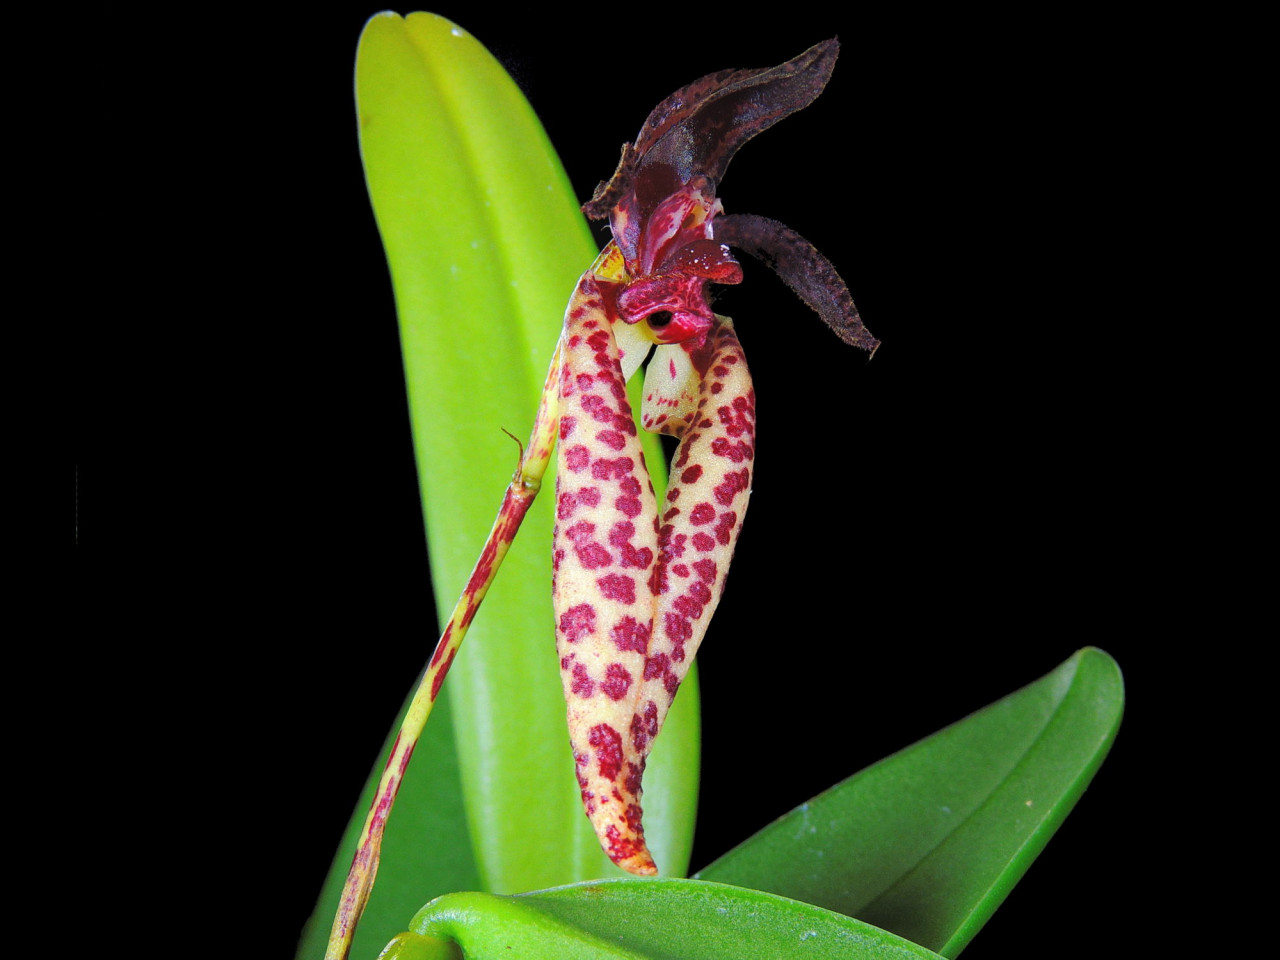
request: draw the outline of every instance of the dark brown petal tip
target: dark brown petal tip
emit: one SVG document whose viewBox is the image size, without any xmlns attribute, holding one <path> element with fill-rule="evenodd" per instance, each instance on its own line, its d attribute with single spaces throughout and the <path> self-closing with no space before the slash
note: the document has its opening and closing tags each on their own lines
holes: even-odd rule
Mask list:
<svg viewBox="0 0 1280 960">
<path fill-rule="evenodd" d="M 721 215 L 715 222 L 715 239 L 747 253 L 769 266 L 846 343 L 874 353 L 880 343 L 863 324 L 846 285 L 830 261 L 802 236 L 779 222 L 757 215 Z"/>
<path fill-rule="evenodd" d="M 640 131 L 635 144 L 643 167 L 655 162 L 673 165 L 682 183 L 701 173 L 719 182 L 733 155 L 746 141 L 788 115 L 806 107 L 822 92 L 832 73 L 839 50 L 839 42 L 833 38 L 815 45 L 791 60 L 774 67 L 749 70 L 728 70 L 710 74 L 680 89 L 656 107 Z"/>
</svg>

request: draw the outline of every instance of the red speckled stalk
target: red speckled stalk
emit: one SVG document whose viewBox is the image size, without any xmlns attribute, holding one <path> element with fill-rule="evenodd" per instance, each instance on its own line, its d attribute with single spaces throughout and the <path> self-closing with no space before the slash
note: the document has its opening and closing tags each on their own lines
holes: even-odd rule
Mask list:
<svg viewBox="0 0 1280 960">
<path fill-rule="evenodd" d="M 456 604 L 407 711 L 380 780 L 343 889 L 325 956 L 326 960 L 345 960 L 376 877 L 385 825 L 412 754 L 455 655 L 526 514 L 538 492 L 555 444 L 559 397 L 557 387 L 561 353 L 559 346 L 553 357 L 530 438 L 507 490 L 496 520 L 470 578 Z"/>
<path fill-rule="evenodd" d="M 690 341 L 658 347 L 646 374 L 641 421 L 646 430 L 680 437 L 660 518 L 657 561 L 648 585 L 656 600 L 652 635 L 640 697 L 641 726 L 633 733 L 636 748 L 644 752 L 664 719 L 677 688 L 686 675 L 720 599 L 749 498 L 755 449 L 755 393 L 741 346 L 729 319 L 719 316 L 701 348 Z"/>
<path fill-rule="evenodd" d="M 657 872 L 641 828 L 640 785 L 647 749 L 637 750 L 632 737 L 653 615 L 652 597 L 646 586 L 655 560 L 656 504 L 626 392 L 612 318 L 592 268 L 581 279 L 566 312 L 560 382 L 560 419 L 553 563 L 553 590 L 557 646 L 577 775 L 586 812 L 609 858 L 627 871 L 648 876 Z"/>
</svg>

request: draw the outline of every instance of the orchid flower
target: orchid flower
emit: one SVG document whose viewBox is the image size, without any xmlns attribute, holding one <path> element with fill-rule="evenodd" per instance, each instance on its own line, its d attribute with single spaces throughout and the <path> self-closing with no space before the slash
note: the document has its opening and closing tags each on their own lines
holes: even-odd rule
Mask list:
<svg viewBox="0 0 1280 960">
<path fill-rule="evenodd" d="M 459 646 L 540 485 L 554 449 L 558 451 L 553 592 L 557 644 L 578 781 L 587 814 L 608 857 L 632 874 L 656 873 L 641 827 L 641 779 L 649 751 L 718 603 L 749 498 L 755 450 L 755 393 L 733 323 L 710 308 L 709 285 L 740 283 L 743 273 L 730 248 L 736 247 L 766 262 L 845 342 L 873 352 L 879 344 L 862 325 L 846 287 L 831 264 L 797 233 L 763 217 L 725 214 L 716 190 L 735 151 L 754 135 L 808 104 L 823 90 L 834 66 L 839 44 L 830 39 L 777 68 L 713 73 L 677 91 L 654 109 L 634 143 L 625 146 L 615 174 L 582 209 L 591 219 L 608 219 L 614 238 L 577 282 L 531 432 L 486 545 L 446 627 L 411 703 L 377 789 L 335 918 L 327 957 L 344 957 L 376 875 L 383 831 L 405 769 Z M 645 430 L 679 439 L 664 503 L 659 507 L 647 472 L 625 386 L 649 354 L 640 421 Z"/>
<path fill-rule="evenodd" d="M 873 351 L 878 344 L 861 323 L 846 288 L 831 265 L 795 232 L 761 217 L 725 216 L 715 188 L 739 145 L 821 93 L 834 66 L 839 44 L 832 39 L 773 69 L 717 72 L 680 89 L 656 108 L 623 154 L 616 173 L 583 209 L 590 218 L 608 217 L 614 239 L 580 281 L 566 312 L 559 372 L 560 416 L 553 593 L 559 654 L 571 737 L 585 809 L 608 856 L 621 867 L 636 874 L 656 874 L 641 828 L 640 783 L 647 755 L 718 604 L 749 498 L 755 449 L 755 393 L 743 351 L 731 321 L 714 313 L 708 301 L 708 285 L 741 283 L 742 272 L 729 247 L 738 246 L 767 262 L 849 342 Z M 640 421 L 644 429 L 679 438 L 669 485 L 661 508 L 649 483 L 624 385 L 653 343 L 657 344 L 646 370 Z"/>
</svg>

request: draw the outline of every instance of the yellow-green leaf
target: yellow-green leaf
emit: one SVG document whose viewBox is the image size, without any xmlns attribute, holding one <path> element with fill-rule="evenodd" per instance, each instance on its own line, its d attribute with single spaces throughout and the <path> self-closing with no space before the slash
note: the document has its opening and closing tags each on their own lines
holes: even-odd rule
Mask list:
<svg viewBox="0 0 1280 960">
<path fill-rule="evenodd" d="M 561 165 L 527 102 L 505 71 L 471 35 L 443 18 L 419 12 L 402 18 L 388 12 L 368 22 L 357 54 L 356 85 L 360 141 L 370 195 L 387 255 L 396 301 L 438 618 L 445 619 L 480 552 L 519 453 L 506 433 L 527 436 L 569 295 L 597 252 Z M 479 879 L 488 891 L 514 892 L 621 873 L 603 855 L 582 809 L 574 774 L 553 635 L 550 596 L 551 494 L 546 492 L 532 509 L 447 679 L 464 803 Z M 686 682 L 648 767 L 645 796 L 647 835 L 666 874 L 687 871 L 696 801 L 698 732 L 696 683 Z M 391 842 L 397 819 L 410 816 L 403 807 L 430 791 L 414 791 L 413 782 L 442 775 L 415 756 L 391 822 L 370 910 L 394 900 L 401 921 L 395 928 L 362 931 L 354 955 L 370 954 L 370 942 L 385 943 L 423 901 L 442 892 L 433 880 L 436 837 L 419 837 L 407 845 Z M 423 608 L 421 641 L 424 664 L 436 639 L 437 618 Z M 405 857 L 418 868 L 418 882 L 403 890 L 390 864 Z M 663 481 L 661 453 L 652 438 L 647 458 L 659 489 Z M 377 652 L 373 635 L 342 669 L 358 674 L 360 657 Z M 349 865 L 351 852 L 343 847 L 326 890 Z"/>
</svg>

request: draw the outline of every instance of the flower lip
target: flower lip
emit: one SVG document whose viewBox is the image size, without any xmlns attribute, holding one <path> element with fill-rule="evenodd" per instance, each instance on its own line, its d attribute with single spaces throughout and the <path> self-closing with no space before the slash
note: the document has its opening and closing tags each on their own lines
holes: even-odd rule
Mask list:
<svg viewBox="0 0 1280 960">
<path fill-rule="evenodd" d="M 651 323 L 650 329 L 658 343 L 678 343 L 691 340 L 702 341 L 711 327 L 713 319 L 689 312 L 682 311 L 671 314 L 672 318 L 667 324 L 656 327 Z"/>
<path fill-rule="evenodd" d="M 629 252 L 623 249 L 627 275 L 616 302 L 619 319 L 631 325 L 647 318 L 649 336 L 658 343 L 673 343 L 692 339 L 701 341 L 715 320 L 706 295 L 706 283 L 736 284 L 742 281 L 742 271 L 727 245 L 714 239 L 713 220 L 723 209 L 714 195 L 714 184 L 707 178 L 698 176 L 663 199 L 649 215 L 637 220 L 634 195 L 617 207 L 614 220 L 615 235 L 625 234 L 635 241 Z"/>
<path fill-rule="evenodd" d="M 660 318 L 657 323 L 650 321 L 649 327 L 655 340 L 661 343 L 672 343 L 703 336 L 713 323 L 714 315 L 706 299 L 705 287 L 708 281 L 694 274 L 682 272 L 638 279 L 626 285 L 619 295 L 617 301 L 618 316 L 623 322 L 631 324 L 656 316 Z"/>
</svg>

